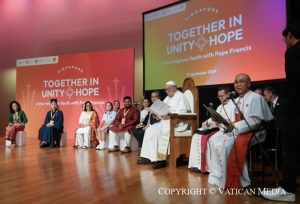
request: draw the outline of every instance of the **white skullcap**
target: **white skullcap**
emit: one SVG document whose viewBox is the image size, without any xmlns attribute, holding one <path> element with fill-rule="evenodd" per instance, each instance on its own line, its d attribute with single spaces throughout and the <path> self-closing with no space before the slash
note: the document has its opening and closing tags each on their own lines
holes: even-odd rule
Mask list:
<svg viewBox="0 0 300 204">
<path fill-rule="evenodd" d="M 173 81 L 169 81 L 165 83 L 167 84 L 166 85 L 176 86 L 176 83 Z"/>
</svg>

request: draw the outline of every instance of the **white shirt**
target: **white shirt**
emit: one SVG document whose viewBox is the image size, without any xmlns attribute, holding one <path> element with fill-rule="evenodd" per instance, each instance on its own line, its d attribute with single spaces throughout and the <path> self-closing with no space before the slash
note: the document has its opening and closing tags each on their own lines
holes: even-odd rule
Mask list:
<svg viewBox="0 0 300 204">
<path fill-rule="evenodd" d="M 172 97 L 167 96 L 164 100 L 165 103 L 171 106 L 169 112 L 174 113 L 185 113 L 190 112 L 191 108 L 190 109 L 190 105 L 187 99 L 183 93 L 178 90 L 177 90 Z"/>
<path fill-rule="evenodd" d="M 115 111 L 107 111 L 103 114 L 102 119 L 102 121 L 105 121 L 105 124 L 110 124 L 115 118 L 117 114 L 117 112 Z"/>
<path fill-rule="evenodd" d="M 235 125 L 235 130 L 239 133 L 244 133 L 249 131 L 249 125 L 251 129 L 259 128 L 258 127 L 262 120 L 263 121 L 269 121 L 273 119 L 273 116 L 267 103 L 265 99 L 260 95 L 250 90 L 243 97 L 239 97 L 235 99 L 236 103 L 237 103 L 239 108 L 243 114 L 245 119 L 237 122 L 233 125 Z"/>
<path fill-rule="evenodd" d="M 274 109 L 276 106 L 276 104 L 278 100 L 278 96 L 272 101 L 272 105 Z"/>
<path fill-rule="evenodd" d="M 148 110 L 144 109 L 140 112 L 140 123 L 142 123 L 145 119 L 148 114 Z"/>
</svg>

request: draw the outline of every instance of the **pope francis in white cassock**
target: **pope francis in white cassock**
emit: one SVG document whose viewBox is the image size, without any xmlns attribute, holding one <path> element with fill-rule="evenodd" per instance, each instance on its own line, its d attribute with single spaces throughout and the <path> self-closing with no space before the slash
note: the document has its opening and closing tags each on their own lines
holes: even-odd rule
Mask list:
<svg viewBox="0 0 300 204">
<path fill-rule="evenodd" d="M 213 136 L 209 141 L 211 158 L 209 179 L 208 177 L 208 183 L 225 189 L 245 187 L 250 185 L 250 180 L 245 160 L 249 142 L 252 138 L 252 131 L 259 129 L 260 125 L 262 121 L 268 121 L 273 119 L 272 114 L 264 98 L 260 95 L 250 90 L 250 77 L 246 74 L 238 74 L 235 78 L 234 87 L 239 96 L 235 100 L 242 114 L 241 115 L 236 107 L 235 112 L 235 121 L 233 124 L 233 131 L 229 133 L 225 134 L 220 131 Z M 260 132 L 254 135 L 258 137 L 266 134 L 259 134 Z"/>
<path fill-rule="evenodd" d="M 206 143 L 219 131 L 224 132 L 224 127 L 222 124 L 218 124 L 210 118 L 202 123 L 202 128 L 198 129 L 204 133 L 202 134 L 197 133 L 193 135 L 191 145 L 188 168 L 193 172 L 199 173 L 200 172 L 204 173 L 209 172 L 209 164 L 211 160 L 210 155 L 210 146 Z M 235 106 L 233 102 L 229 98 L 230 88 L 226 86 L 220 86 L 218 92 L 218 97 L 221 103 L 222 104 L 217 107 L 216 112 L 218 113 L 225 119 L 229 122 L 233 122 L 235 118 Z M 209 129 L 211 131 L 202 131 Z M 218 131 L 217 126 L 219 129 Z"/>
<path fill-rule="evenodd" d="M 148 164 L 154 161 L 153 168 L 159 168 L 166 167 L 166 158 L 161 158 L 161 153 L 165 155 L 169 152 L 168 147 L 169 143 L 170 131 L 170 121 L 169 116 L 166 115 L 162 117 L 160 122 L 154 124 L 146 129 L 143 142 L 140 156 L 143 158 L 137 161 L 138 164 Z M 184 94 L 178 90 L 175 81 L 170 81 L 166 83 L 165 88 L 167 95 L 163 102 L 170 106 L 169 113 L 185 113 L 190 112 L 191 109 L 188 101 Z M 186 124 L 181 124 L 183 128 Z M 180 126 L 177 128 L 181 128 Z"/>
</svg>

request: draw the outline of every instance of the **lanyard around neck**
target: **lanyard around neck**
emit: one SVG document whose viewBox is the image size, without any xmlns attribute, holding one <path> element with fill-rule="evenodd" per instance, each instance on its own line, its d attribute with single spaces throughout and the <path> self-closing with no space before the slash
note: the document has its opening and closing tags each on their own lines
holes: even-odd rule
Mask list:
<svg viewBox="0 0 300 204">
<path fill-rule="evenodd" d="M 129 108 L 126 112 L 124 108 L 123 115 L 124 119 L 125 117 L 130 110 Z"/>
<path fill-rule="evenodd" d="M 56 115 L 57 111 L 57 109 L 53 115 L 53 113 L 52 109 L 51 111 L 51 119 L 53 120 Z"/>
</svg>

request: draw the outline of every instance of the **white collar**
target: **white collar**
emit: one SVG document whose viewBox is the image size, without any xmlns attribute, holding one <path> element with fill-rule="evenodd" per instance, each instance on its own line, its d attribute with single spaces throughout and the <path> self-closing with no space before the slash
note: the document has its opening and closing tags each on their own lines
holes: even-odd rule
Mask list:
<svg viewBox="0 0 300 204">
<path fill-rule="evenodd" d="M 275 107 L 278 100 L 278 95 L 272 102 L 272 106 Z"/>
</svg>

